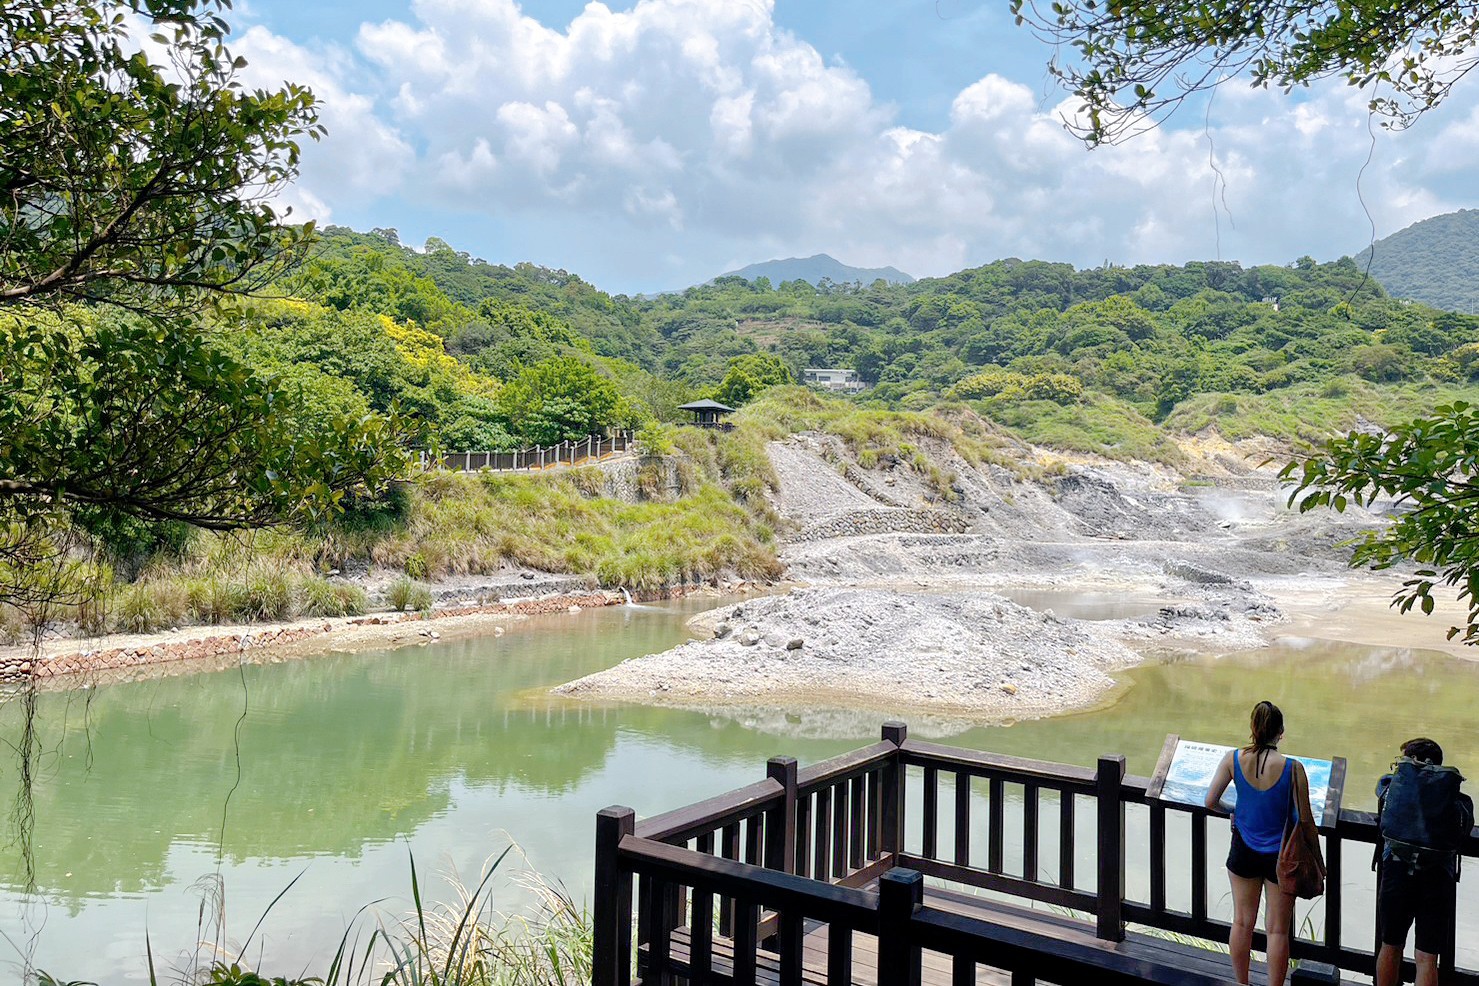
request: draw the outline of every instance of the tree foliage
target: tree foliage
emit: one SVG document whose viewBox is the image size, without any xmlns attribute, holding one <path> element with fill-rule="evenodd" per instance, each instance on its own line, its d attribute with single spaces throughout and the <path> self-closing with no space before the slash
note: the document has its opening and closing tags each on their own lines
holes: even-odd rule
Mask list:
<svg viewBox="0 0 1479 986">
<path fill-rule="evenodd" d="M 290 398 L 303 390 L 233 356 L 223 340 L 233 313 L 216 310 L 221 297 L 248 291 L 275 274 L 312 229 L 283 227 L 267 199 L 297 171 L 299 140 L 318 135 L 312 95 L 298 86 L 247 92 L 236 79 L 244 63 L 225 48 L 227 0 L 20 0 L 0 8 L 0 304 L 0 601 L 44 602 L 62 595 L 74 511 L 222 529 L 291 519 L 322 520 L 355 495 L 372 492 L 404 465 L 391 418 L 358 413 L 322 415 L 310 427 Z M 146 42 L 127 33 L 134 23 L 153 31 Z M 339 386 L 340 410 L 361 411 Z"/>
<path fill-rule="evenodd" d="M 297 173 L 300 140 L 320 134 L 311 92 L 294 84 L 275 91 L 244 89 L 237 76 L 245 62 L 225 49 L 227 0 L 18 0 L 0 7 L 0 211 L 0 302 L 49 299 L 98 300 L 150 312 L 198 307 L 201 291 L 243 291 L 256 284 L 312 229 L 283 227 L 268 199 Z M 131 22 L 151 22 L 149 42 L 128 35 Z M 160 50 L 167 65 L 150 58 L 151 50 Z"/>
<path fill-rule="evenodd" d="M 1479 63 L 1475 32 L 1479 30 L 1479 11 L 1472 3 L 1421 3 L 1414 0 L 1262 0 L 1253 4 L 1226 0 L 1119 0 L 1107 4 L 1092 0 L 1068 0 L 1040 5 L 1033 0 L 1011 0 L 1017 20 L 1070 54 L 1053 60 L 1048 68 L 1083 104 L 1083 115 L 1068 124 L 1090 143 L 1113 142 L 1133 135 L 1195 94 L 1210 90 L 1233 77 L 1246 76 L 1254 86 L 1290 89 L 1334 76 L 1371 92 L 1370 109 L 1402 128 L 1447 97 L 1452 87 Z"/>
<path fill-rule="evenodd" d="M 623 414 L 621 398 L 613 384 L 585 363 L 570 357 L 562 357 L 527 368 L 502 388 L 497 399 L 499 410 L 516 433 L 540 445 L 552 445 L 563 441 L 583 439 L 619 422 Z"/>
<path fill-rule="evenodd" d="M 1461 635 L 1465 644 L 1479 643 L 1479 406 L 1458 402 L 1435 408 L 1432 414 L 1382 433 L 1354 432 L 1328 441 L 1316 456 L 1286 467 L 1281 478 L 1296 484 L 1290 500 L 1302 512 L 1325 506 L 1343 512 L 1351 503 L 1371 507 L 1384 497 L 1394 501 L 1391 524 L 1365 533 L 1354 545 L 1353 563 L 1383 570 L 1411 560 L 1420 566 L 1395 595 L 1393 605 L 1405 613 L 1416 606 L 1429 615 L 1436 605 L 1432 590 L 1439 584 L 1459 587 L 1458 598 L 1468 606 L 1467 626 L 1451 628 L 1449 638 Z"/>
</svg>

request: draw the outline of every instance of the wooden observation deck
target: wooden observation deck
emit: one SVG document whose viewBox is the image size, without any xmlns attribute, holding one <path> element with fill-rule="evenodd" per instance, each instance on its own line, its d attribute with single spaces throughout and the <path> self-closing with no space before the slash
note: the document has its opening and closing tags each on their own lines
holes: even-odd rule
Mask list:
<svg viewBox="0 0 1479 986">
<path fill-rule="evenodd" d="M 593 986 L 705 984 L 804 986 L 903 986 L 1036 983 L 1202 986 L 1233 981 L 1227 956 L 1213 947 L 1228 940 L 1229 924 L 1209 916 L 1209 825 L 1226 826 L 1221 814 L 1160 799 L 1151 779 L 1126 775 L 1124 757 L 1105 756 L 1094 769 L 960 749 L 908 739 L 903 723 L 887 723 L 879 743 L 802 769 L 788 756 L 770 760 L 765 780 L 703 802 L 640 821 L 629 808 L 613 807 L 597 813 Z M 1293 983 L 1337 983 L 1344 972 L 1370 978 L 1374 970 L 1374 927 L 1343 909 L 1345 893 L 1366 878 L 1377 831 L 1373 814 L 1341 809 L 1339 783 L 1332 783 L 1321 830 L 1329 873 L 1319 919 L 1295 930 Z M 1442 962 L 1445 986 L 1479 986 L 1479 969 L 1457 968 L 1450 954 Z M 1148 894 L 1127 893 L 1127 858 L 1148 865 Z M 1137 844 L 1127 846 L 1127 811 L 1145 814 L 1135 827 Z M 1463 854 L 1479 856 L 1479 841 L 1472 832 Z"/>
</svg>

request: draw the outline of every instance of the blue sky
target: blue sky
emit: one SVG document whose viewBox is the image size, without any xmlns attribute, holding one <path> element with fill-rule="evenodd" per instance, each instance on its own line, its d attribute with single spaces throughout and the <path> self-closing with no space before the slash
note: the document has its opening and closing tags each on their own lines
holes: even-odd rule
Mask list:
<svg viewBox="0 0 1479 986">
<path fill-rule="evenodd" d="M 1011 20 L 1005 0 L 658 0 L 590 5 L 564 0 L 363 0 L 357 3 L 240 0 L 234 13 L 236 50 L 248 57 L 250 82 L 304 81 L 319 95 L 329 136 L 305 152 L 303 175 L 286 197 L 296 215 L 363 228 L 394 226 L 412 244 L 434 234 L 491 262 L 529 261 L 575 271 L 605 290 L 631 292 L 680 287 L 759 259 L 824 252 L 859 266 L 893 265 L 926 277 L 1012 255 L 1093 264 L 1223 259 L 1283 263 L 1305 254 L 1330 259 L 1364 247 L 1373 220 L 1381 236 L 1430 215 L 1473 205 L 1479 112 L 1468 88 L 1405 134 L 1377 133 L 1371 167 L 1357 181 L 1371 144 L 1362 94 L 1333 83 L 1292 98 L 1232 84 L 1214 102 L 1122 147 L 1088 151 L 1061 127 L 1073 107 L 1045 74 L 1049 50 Z"/>
</svg>

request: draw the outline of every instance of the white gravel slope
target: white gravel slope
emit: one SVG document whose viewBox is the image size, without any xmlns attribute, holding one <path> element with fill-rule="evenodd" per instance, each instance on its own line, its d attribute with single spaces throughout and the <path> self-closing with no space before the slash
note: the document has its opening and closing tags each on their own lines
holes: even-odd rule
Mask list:
<svg viewBox="0 0 1479 986">
<path fill-rule="evenodd" d="M 821 704 L 889 712 L 914 709 L 966 713 L 975 718 L 1028 718 L 1092 704 L 1114 685 L 1109 671 L 1138 662 L 1139 656 L 1098 625 L 1041 614 L 989 593 L 915 594 L 888 590 L 834 587 L 798 589 L 787 595 L 750 600 L 705 615 L 717 637 L 686 643 L 660 654 L 639 658 L 559 687 L 555 692 L 573 697 L 631 700 L 694 708 L 769 705 L 791 698 L 829 699 Z"/>
</svg>

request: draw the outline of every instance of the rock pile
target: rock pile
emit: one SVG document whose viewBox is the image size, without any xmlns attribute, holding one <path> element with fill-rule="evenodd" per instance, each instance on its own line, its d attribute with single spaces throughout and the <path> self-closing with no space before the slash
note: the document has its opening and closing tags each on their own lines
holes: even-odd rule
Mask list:
<svg viewBox="0 0 1479 986">
<path fill-rule="evenodd" d="M 967 713 L 979 719 L 1031 718 L 1093 703 L 1114 684 L 1108 672 L 1138 662 L 1138 655 L 1097 625 L 1041 614 L 989 593 L 915 594 L 892 590 L 832 587 L 797 589 L 787 595 L 761 598 L 703 614 L 713 639 L 690 642 L 663 653 L 629 661 L 555 689 L 564 695 L 644 701 L 698 708 L 784 704 L 793 701 L 894 712 L 920 708 Z"/>
</svg>

